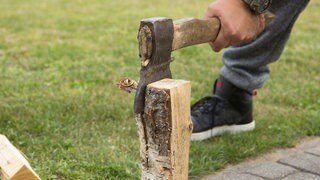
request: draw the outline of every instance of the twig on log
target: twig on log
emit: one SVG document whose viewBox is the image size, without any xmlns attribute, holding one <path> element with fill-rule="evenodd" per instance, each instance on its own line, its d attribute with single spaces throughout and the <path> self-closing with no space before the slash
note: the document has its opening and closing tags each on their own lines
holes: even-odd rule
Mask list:
<svg viewBox="0 0 320 180">
<path fill-rule="evenodd" d="M 122 79 L 121 79 L 117 85 L 119 89 L 123 90 L 129 93 L 134 93 L 136 91 L 138 82 L 134 80 L 126 78 Z"/>
</svg>

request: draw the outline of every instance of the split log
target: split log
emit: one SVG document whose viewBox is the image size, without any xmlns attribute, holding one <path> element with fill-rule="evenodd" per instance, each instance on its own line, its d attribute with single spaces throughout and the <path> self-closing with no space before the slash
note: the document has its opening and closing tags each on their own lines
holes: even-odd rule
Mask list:
<svg viewBox="0 0 320 180">
<path fill-rule="evenodd" d="M 0 174 L 0 179 L 3 180 L 37 180 L 41 179 L 39 177 L 34 171 L 31 167 L 29 163 L 24 157 L 9 141 L 4 135 L 0 135 L 0 169 L 1 167 Z"/>
<path fill-rule="evenodd" d="M 144 114 L 137 114 L 136 119 L 140 143 L 140 154 L 142 162 L 141 165 L 142 170 L 141 179 L 163 179 L 184 180 L 188 180 L 188 167 L 189 153 L 190 139 L 192 131 L 192 124 L 190 114 L 190 103 L 191 87 L 190 82 L 182 80 L 165 79 L 148 85 L 146 92 Z"/>
</svg>

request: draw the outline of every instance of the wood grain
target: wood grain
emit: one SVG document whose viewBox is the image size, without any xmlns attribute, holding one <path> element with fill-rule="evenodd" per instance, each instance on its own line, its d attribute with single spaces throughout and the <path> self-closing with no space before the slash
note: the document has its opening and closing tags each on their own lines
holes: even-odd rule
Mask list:
<svg viewBox="0 0 320 180">
<path fill-rule="evenodd" d="M 41 179 L 39 177 L 34 171 L 31 167 L 29 163 L 25 158 L 9 141 L 4 135 L 0 135 L 0 160 L 1 174 L 0 179 L 3 180 L 37 180 Z"/>
<path fill-rule="evenodd" d="M 165 179 L 188 180 L 188 168 L 189 152 L 190 138 L 192 131 L 192 124 L 190 114 L 190 103 L 191 87 L 190 82 L 182 80 L 165 79 L 148 85 L 146 95 L 146 104 L 143 116 L 140 114 L 137 115 L 137 121 L 140 144 L 140 154 L 142 161 L 142 172 L 141 179 Z"/>
<path fill-rule="evenodd" d="M 207 43 L 213 41 L 217 38 L 218 35 L 220 30 L 220 20 L 217 18 L 203 19 L 189 18 L 185 18 L 187 19 L 182 19 L 174 22 L 174 33 L 172 47 L 172 51 L 189 46 L 194 45 L 205 43 Z M 268 11 L 267 12 L 263 14 L 266 24 L 267 25 L 271 23 L 275 17 L 275 15 Z"/>
<path fill-rule="evenodd" d="M 219 32 L 220 28 L 220 22 L 218 18 L 212 18 L 204 20 L 197 19 L 193 18 L 187 18 L 189 19 L 184 19 L 177 21 L 174 22 L 174 35 L 172 47 L 172 51 L 185 47 L 198 44 L 206 43 L 215 40 Z"/>
</svg>

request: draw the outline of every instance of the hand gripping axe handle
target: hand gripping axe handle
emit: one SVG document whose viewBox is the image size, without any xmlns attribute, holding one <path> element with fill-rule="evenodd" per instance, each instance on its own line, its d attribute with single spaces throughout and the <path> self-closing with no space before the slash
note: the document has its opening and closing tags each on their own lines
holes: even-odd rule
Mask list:
<svg viewBox="0 0 320 180">
<path fill-rule="evenodd" d="M 140 78 L 135 97 L 134 106 L 134 112 L 138 114 L 143 114 L 145 103 L 145 94 L 146 86 L 151 83 L 166 78 L 171 78 L 170 64 L 171 60 L 171 52 L 178 49 L 189 46 L 199 44 L 211 42 L 215 40 L 220 30 L 220 22 L 218 18 L 212 18 L 203 20 L 192 18 L 184 19 L 173 22 L 172 19 L 166 18 L 159 17 L 146 19 L 141 21 L 138 35 L 139 45 L 139 55 L 141 62 Z M 271 13 L 264 13 L 267 23 L 268 24 L 275 16 Z"/>
</svg>

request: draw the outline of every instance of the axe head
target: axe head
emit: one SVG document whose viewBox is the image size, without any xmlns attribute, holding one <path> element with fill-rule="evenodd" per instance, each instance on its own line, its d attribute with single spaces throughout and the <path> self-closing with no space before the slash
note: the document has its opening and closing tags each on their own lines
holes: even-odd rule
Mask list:
<svg viewBox="0 0 320 180">
<path fill-rule="evenodd" d="M 171 72 L 169 67 L 171 60 L 172 44 L 173 40 L 174 28 L 172 19 L 164 18 L 151 18 L 149 19 L 145 19 L 141 21 L 139 31 L 138 37 L 139 41 L 139 54 L 141 61 L 140 80 L 136 92 L 134 104 L 134 112 L 138 114 L 143 114 L 145 105 L 145 93 L 147 85 L 153 82 L 158 81 L 165 78 L 171 78 Z"/>
</svg>

